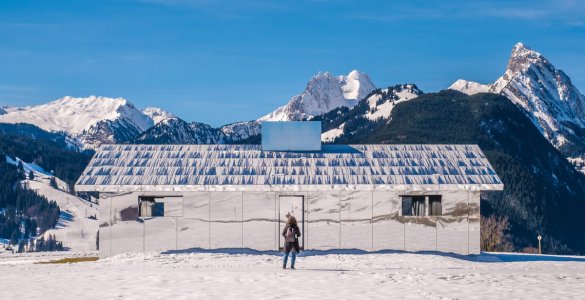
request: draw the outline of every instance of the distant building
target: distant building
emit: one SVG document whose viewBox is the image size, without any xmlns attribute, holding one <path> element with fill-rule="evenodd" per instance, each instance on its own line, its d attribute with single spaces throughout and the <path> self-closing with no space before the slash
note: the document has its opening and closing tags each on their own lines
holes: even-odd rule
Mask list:
<svg viewBox="0 0 585 300">
<path fill-rule="evenodd" d="M 301 245 L 304 249 L 340 249 L 426 251 L 451 252 L 461 254 L 477 254 L 480 250 L 480 191 L 503 190 L 503 184 L 477 145 L 324 145 L 315 149 L 315 139 L 319 139 L 320 127 L 310 122 L 295 122 L 274 124 L 267 122 L 262 125 L 266 135 L 263 145 L 108 145 L 101 146 L 76 184 L 76 191 L 100 192 L 100 258 L 128 251 L 150 251 L 201 248 L 248 248 L 260 250 L 277 250 L 284 244 L 280 233 L 288 212 L 297 217 L 302 232 Z M 301 130 L 306 134 L 293 134 Z"/>
</svg>

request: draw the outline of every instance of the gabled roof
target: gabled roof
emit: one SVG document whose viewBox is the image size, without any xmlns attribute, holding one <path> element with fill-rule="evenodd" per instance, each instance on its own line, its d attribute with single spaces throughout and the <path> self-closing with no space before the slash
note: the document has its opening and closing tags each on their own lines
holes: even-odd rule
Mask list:
<svg viewBox="0 0 585 300">
<path fill-rule="evenodd" d="M 94 156 L 77 182 L 76 187 L 77 191 L 178 191 L 201 190 L 267 190 L 360 189 L 424 189 L 433 190 L 452 189 L 503 190 L 503 184 L 480 149 L 477 145 L 324 145 L 320 152 L 288 152 L 262 151 L 260 145 L 102 145 Z"/>
</svg>

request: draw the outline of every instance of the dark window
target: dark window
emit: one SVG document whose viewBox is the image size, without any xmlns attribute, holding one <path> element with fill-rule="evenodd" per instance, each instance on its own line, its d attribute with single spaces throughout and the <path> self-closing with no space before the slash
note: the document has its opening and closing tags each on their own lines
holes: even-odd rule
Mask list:
<svg viewBox="0 0 585 300">
<path fill-rule="evenodd" d="M 401 196 L 402 200 L 402 216 L 438 216 L 442 215 L 442 199 L 441 195 L 419 196 Z"/>
<path fill-rule="evenodd" d="M 164 196 L 139 196 L 139 209 L 138 213 L 139 217 L 183 217 L 183 197 L 176 195 L 168 195 Z"/>
<path fill-rule="evenodd" d="M 402 215 L 405 216 L 411 216 L 412 214 L 412 197 L 406 196 L 402 196 Z"/>
<path fill-rule="evenodd" d="M 156 198 L 152 197 L 139 197 L 139 217 L 159 217 L 164 216 L 164 202 L 156 202 Z"/>
<path fill-rule="evenodd" d="M 429 202 L 430 208 L 429 212 L 430 216 L 441 216 L 442 214 L 442 199 L 440 195 L 437 195 L 433 196 L 429 196 Z"/>
<path fill-rule="evenodd" d="M 425 216 L 425 196 L 402 196 L 402 216 Z"/>
</svg>

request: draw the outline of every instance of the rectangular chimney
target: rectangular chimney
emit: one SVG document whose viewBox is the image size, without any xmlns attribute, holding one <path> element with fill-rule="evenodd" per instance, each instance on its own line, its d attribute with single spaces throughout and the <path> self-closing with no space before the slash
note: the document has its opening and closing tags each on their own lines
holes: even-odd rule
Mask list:
<svg viewBox="0 0 585 300">
<path fill-rule="evenodd" d="M 321 121 L 288 121 L 286 122 L 262 122 L 261 126 L 262 130 L 262 151 L 321 151 Z"/>
</svg>

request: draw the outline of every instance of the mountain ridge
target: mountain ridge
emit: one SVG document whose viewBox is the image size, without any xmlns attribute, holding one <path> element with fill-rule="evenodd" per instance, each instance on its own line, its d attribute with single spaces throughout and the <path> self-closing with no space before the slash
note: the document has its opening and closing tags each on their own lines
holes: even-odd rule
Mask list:
<svg viewBox="0 0 585 300">
<path fill-rule="evenodd" d="M 63 132 L 79 142 L 84 148 L 95 148 L 103 143 L 111 143 L 130 138 L 154 125 L 153 120 L 137 108 L 129 101 L 123 98 L 113 98 L 97 96 L 92 96 L 81 98 L 67 96 L 44 104 L 22 107 L 16 107 L 4 109 L 7 113 L 0 116 L 0 123 L 9 123 L 13 124 L 24 123 L 32 124 L 44 130 L 52 132 Z"/>
<path fill-rule="evenodd" d="M 523 110 L 549 142 L 564 154 L 570 160 L 581 159 L 585 158 L 585 98 L 573 84 L 570 78 L 561 70 L 556 68 L 546 57 L 522 43 L 518 43 L 513 47 L 505 73 L 492 84 L 486 85 L 470 81 L 459 80 L 448 88 L 471 94 L 483 92 L 489 92 L 504 95 Z"/>
<path fill-rule="evenodd" d="M 352 107 L 364 97 L 376 89 L 369 76 L 365 73 L 353 69 L 348 75 L 333 76 L 330 72 L 320 72 L 311 78 L 303 92 L 291 98 L 287 104 L 276 109 L 272 112 L 255 120 L 230 123 L 216 128 L 196 122 L 188 123 L 195 127 L 199 129 L 188 128 L 187 123 L 174 121 L 170 123 L 158 123 L 138 136 L 134 141 L 139 142 L 163 143 L 167 141 L 190 143 L 205 141 L 212 143 L 219 143 L 252 142 L 260 133 L 261 122 L 268 121 L 297 121 L 304 120 L 340 107 Z M 173 132 L 184 138 L 175 138 L 168 136 Z M 182 128 L 171 128 L 174 123 Z"/>
</svg>

